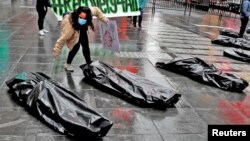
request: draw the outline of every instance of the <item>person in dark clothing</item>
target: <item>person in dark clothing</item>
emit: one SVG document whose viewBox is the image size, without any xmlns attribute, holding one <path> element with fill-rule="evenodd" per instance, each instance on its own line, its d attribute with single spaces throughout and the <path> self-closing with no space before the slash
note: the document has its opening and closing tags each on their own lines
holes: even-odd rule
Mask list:
<svg viewBox="0 0 250 141">
<path fill-rule="evenodd" d="M 65 70 L 68 71 L 72 72 L 75 70 L 74 69 L 71 65 L 72 62 L 80 47 L 81 44 L 82 48 L 82 51 L 85 58 L 87 64 L 91 63 L 89 44 L 87 32 L 89 26 L 94 32 L 94 25 L 92 21 L 92 16 L 96 16 L 97 18 L 103 22 L 107 23 L 109 20 L 102 12 L 98 7 L 84 7 L 80 6 L 79 8 L 72 12 L 69 12 L 65 14 L 61 23 L 61 35 L 57 41 L 53 50 L 54 50 L 54 57 L 57 58 L 61 53 L 62 48 L 66 42 L 68 48 L 70 49 L 67 60 L 64 66 Z"/>
<path fill-rule="evenodd" d="M 250 14 L 250 4 L 249 0 L 243 0 L 241 8 L 240 17 L 241 21 L 241 25 L 239 35 L 240 38 L 243 38 L 244 33 L 248 23 Z"/>
<path fill-rule="evenodd" d="M 145 7 L 147 3 L 147 0 L 139 0 L 139 8 L 140 14 L 139 17 L 138 15 L 139 19 L 138 25 L 141 29 L 141 25 L 143 16 L 143 12 Z M 136 27 L 137 17 L 138 16 L 133 16 L 133 26 Z"/>
<path fill-rule="evenodd" d="M 36 7 L 36 9 L 38 13 L 38 19 L 39 35 L 44 36 L 48 31 L 44 29 L 44 20 L 49 6 L 50 8 L 51 6 L 50 1 L 48 0 L 37 0 Z"/>
</svg>

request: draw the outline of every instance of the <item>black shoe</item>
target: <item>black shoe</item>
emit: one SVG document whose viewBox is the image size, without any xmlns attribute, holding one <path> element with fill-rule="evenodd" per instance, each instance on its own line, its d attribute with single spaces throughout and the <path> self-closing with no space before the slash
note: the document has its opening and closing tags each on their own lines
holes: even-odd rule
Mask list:
<svg viewBox="0 0 250 141">
<path fill-rule="evenodd" d="M 133 24 L 134 27 L 136 27 L 136 24 Z"/>
</svg>

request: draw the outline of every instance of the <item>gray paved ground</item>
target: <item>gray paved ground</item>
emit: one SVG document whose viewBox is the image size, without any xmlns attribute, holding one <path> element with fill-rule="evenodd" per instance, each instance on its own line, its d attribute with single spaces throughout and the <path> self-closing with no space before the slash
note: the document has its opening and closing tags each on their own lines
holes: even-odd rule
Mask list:
<svg viewBox="0 0 250 141">
<path fill-rule="evenodd" d="M 176 104 L 176 108 L 170 108 L 164 111 L 160 111 L 152 108 L 140 108 L 116 97 L 98 90 L 82 81 L 82 73 L 78 66 L 85 63 L 81 53 L 78 53 L 73 63 L 76 69 L 75 72 L 67 76 L 63 69 L 63 65 L 68 51 L 65 47 L 61 56 L 57 61 L 53 61 L 52 50 L 55 42 L 59 35 L 59 26 L 51 19 L 46 20 L 45 26 L 50 32 L 43 38 L 38 37 L 37 14 L 34 8 L 24 7 L 19 6 L 32 6 L 32 1 L 28 0 L 0 0 L 0 97 L 0 141 L 69 141 L 70 139 L 54 131 L 29 114 L 11 99 L 4 82 L 19 72 L 26 71 L 40 71 L 45 73 L 60 82 L 66 87 L 71 89 L 89 105 L 113 121 L 114 125 L 104 140 L 109 141 L 205 141 L 207 140 L 207 124 L 250 124 L 250 108 L 249 87 L 245 90 L 243 94 L 228 92 L 212 87 L 200 84 L 185 77 L 170 72 L 159 70 L 154 67 L 155 62 L 161 60 L 169 60 L 174 57 L 193 56 L 199 57 L 214 65 L 222 70 L 236 74 L 250 82 L 250 69 L 249 64 L 223 57 L 223 53 L 224 47 L 211 44 L 210 39 L 218 34 L 217 28 L 209 28 L 195 25 L 208 25 L 217 26 L 218 24 L 238 30 L 239 28 L 239 19 L 224 18 L 219 22 L 216 16 L 193 14 L 193 17 L 183 17 L 180 11 L 175 13 L 162 10 L 156 10 L 154 17 L 151 13 L 150 9 L 148 9 L 143 20 L 142 29 L 134 28 L 126 17 L 115 18 L 111 20 L 117 20 L 121 50 L 120 54 L 114 54 L 106 50 L 102 49 L 99 32 L 89 32 L 92 58 L 101 60 L 114 66 L 122 69 L 126 69 L 139 75 L 144 76 L 160 84 L 164 84 L 169 83 L 179 91 L 182 95 L 180 101 Z"/>
</svg>

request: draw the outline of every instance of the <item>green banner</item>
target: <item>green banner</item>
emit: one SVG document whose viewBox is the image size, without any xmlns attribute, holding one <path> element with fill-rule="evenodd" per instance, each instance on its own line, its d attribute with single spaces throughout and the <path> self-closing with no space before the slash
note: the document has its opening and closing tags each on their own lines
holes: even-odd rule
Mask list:
<svg viewBox="0 0 250 141">
<path fill-rule="evenodd" d="M 67 12 L 72 11 L 80 6 L 95 6 L 99 7 L 104 14 L 108 17 L 130 16 L 139 15 L 138 7 L 138 1 L 140 0 L 50 0 L 51 2 L 53 11 L 54 11 L 59 19 L 60 19 L 63 13 Z"/>
</svg>

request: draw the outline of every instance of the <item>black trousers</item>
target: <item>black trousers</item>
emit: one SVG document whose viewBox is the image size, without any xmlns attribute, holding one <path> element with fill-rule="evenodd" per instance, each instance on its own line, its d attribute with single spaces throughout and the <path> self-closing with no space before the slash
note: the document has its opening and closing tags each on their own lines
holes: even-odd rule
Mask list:
<svg viewBox="0 0 250 141">
<path fill-rule="evenodd" d="M 87 32 L 86 30 L 82 30 L 81 32 L 80 30 L 80 35 L 78 43 L 74 46 L 72 50 L 69 52 L 67 60 L 67 64 L 71 64 L 80 47 L 81 44 L 82 47 L 82 52 L 86 61 L 87 64 L 90 64 L 91 62 L 90 52 L 89 45 L 88 37 Z"/>
<path fill-rule="evenodd" d="M 137 16 L 134 16 L 133 17 L 133 25 L 136 26 L 137 18 Z M 139 20 L 138 25 L 141 26 L 142 19 L 142 15 L 139 15 L 138 18 L 139 16 Z"/>
<path fill-rule="evenodd" d="M 43 24 L 44 26 L 44 21 L 47 11 L 47 7 L 41 6 L 37 6 L 36 9 L 38 13 L 38 24 L 39 30 L 42 30 L 44 28 Z"/>
<path fill-rule="evenodd" d="M 137 18 L 138 17 L 139 17 L 139 21 L 138 24 L 140 28 L 141 26 L 143 16 L 143 12 L 144 11 L 140 10 L 140 15 L 138 16 L 133 16 L 133 25 L 136 26 Z"/>
<path fill-rule="evenodd" d="M 247 18 L 241 18 L 241 25 L 239 35 L 239 37 L 243 37 L 245 30 L 249 20 L 248 16 Z"/>
</svg>

